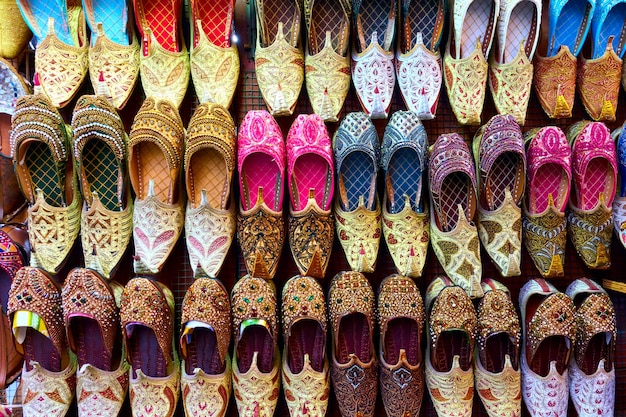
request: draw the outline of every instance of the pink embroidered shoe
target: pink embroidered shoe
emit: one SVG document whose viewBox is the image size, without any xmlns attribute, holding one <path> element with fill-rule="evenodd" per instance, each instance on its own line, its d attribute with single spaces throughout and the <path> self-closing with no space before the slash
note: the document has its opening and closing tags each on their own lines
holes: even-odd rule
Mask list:
<svg viewBox="0 0 626 417">
<path fill-rule="evenodd" d="M 574 189 L 569 200 L 569 210 L 567 215 L 568 225 L 568 233 L 579 255 L 587 267 L 594 269 L 607 269 L 611 266 L 610 255 L 612 232 L 612 205 L 615 194 L 617 181 L 617 167 L 615 143 L 612 138 L 608 129 L 602 122 L 581 121 L 571 126 L 567 133 L 568 138 L 572 146 L 572 165 L 574 180 Z"/>
<path fill-rule="evenodd" d="M 358 98 L 365 113 L 373 119 L 386 119 L 389 112 L 395 81 L 395 70 L 393 44 L 395 29 L 396 6 L 394 1 L 382 0 L 362 0 L 353 2 L 353 14 L 354 20 L 353 29 L 352 60 L 352 78 Z"/>
<path fill-rule="evenodd" d="M 527 193 L 523 205 L 523 241 L 535 265 L 542 276 L 547 277 L 563 276 L 563 272 L 565 260 L 566 230 L 565 208 L 570 194 L 571 170 L 571 151 L 564 133 L 557 127 L 550 126 L 526 132 L 525 141 L 527 145 Z"/>
<path fill-rule="evenodd" d="M 280 128 L 274 119 L 268 112 L 264 111 L 249 111 L 242 122 L 239 130 L 238 145 L 238 164 L 240 187 L 240 203 L 237 228 L 239 241 L 248 272 L 251 276 L 272 279 L 276 271 L 285 237 L 285 227 L 283 217 L 284 176 L 285 168 L 285 147 Z"/>
<path fill-rule="evenodd" d="M 576 334 L 575 357 L 570 363 L 569 372 L 569 384 L 570 396 L 579 417 L 604 416 L 610 416 L 614 415 L 615 399 L 615 385 L 616 381 L 614 360 L 616 339 L 616 319 L 613 304 L 605 290 L 592 280 L 585 278 L 574 280 L 567 288 L 566 293 L 574 302 L 577 308 L 576 315 Z"/>
<path fill-rule="evenodd" d="M 290 198 L 289 239 L 292 255 L 301 274 L 316 278 L 323 279 L 331 256 L 334 233 L 334 226 L 331 208 L 334 189 L 334 164 L 330 139 L 323 121 L 317 114 L 298 116 L 291 127 L 287 139 L 287 156 L 288 186 Z"/>
</svg>

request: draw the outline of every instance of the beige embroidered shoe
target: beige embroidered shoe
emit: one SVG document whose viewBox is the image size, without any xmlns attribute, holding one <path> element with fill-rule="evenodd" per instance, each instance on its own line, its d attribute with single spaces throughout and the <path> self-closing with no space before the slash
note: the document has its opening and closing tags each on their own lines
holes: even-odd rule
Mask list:
<svg viewBox="0 0 626 417">
<path fill-rule="evenodd" d="M 478 315 L 477 342 L 475 352 L 475 389 L 485 409 L 490 417 L 499 417 L 520 416 L 522 396 L 519 357 L 521 330 L 519 319 L 507 288 L 497 281 L 488 278 L 483 280 L 482 285 L 485 294 L 478 306 L 477 311 Z"/>
<path fill-rule="evenodd" d="M 231 296 L 231 303 L 233 324 L 234 350 L 232 362 L 233 382 L 233 388 L 239 416 L 246 416 L 273 417 L 280 391 L 280 354 L 278 348 L 278 328 L 277 305 L 274 286 L 264 279 L 252 277 L 248 275 L 239 280 L 234 286 Z"/>
<path fill-rule="evenodd" d="M 181 357 L 181 388 L 184 409 L 187 416 L 202 416 L 225 417 L 231 393 L 231 365 L 228 351 L 231 335 L 230 301 L 227 291 L 218 280 L 198 277 L 186 292 L 182 307 L 180 347 Z"/>
<path fill-rule="evenodd" d="M 328 299 L 328 313 L 332 331 L 331 372 L 332 383 L 341 415 L 345 417 L 353 416 L 374 417 L 378 383 L 378 365 L 373 343 L 375 301 L 373 289 L 363 274 L 351 271 L 338 273 L 330 283 Z"/>
<path fill-rule="evenodd" d="M 287 406 L 292 417 L 308 416 L 315 417 L 322 417 L 326 414 L 330 392 L 330 376 L 326 350 L 327 321 L 325 297 L 321 286 L 314 278 L 303 276 L 295 276 L 286 282 L 282 292 L 282 322 L 284 346 L 282 368 L 282 378 Z"/>
<path fill-rule="evenodd" d="M 132 413 L 136 417 L 173 417 L 179 395 L 180 365 L 173 338 L 174 326 L 174 298 L 172 292 L 162 284 L 147 278 L 140 277 L 129 280 L 123 291 L 120 309 L 121 325 L 127 348 L 128 361 L 131 367 L 129 372 L 130 386 L 129 394 Z"/>
<path fill-rule="evenodd" d="M 422 340 L 424 332 L 425 316 L 423 302 L 418 288 L 411 279 L 400 275 L 391 275 L 383 280 L 380 285 L 378 297 L 379 347 L 380 390 L 387 415 L 392 416 L 415 417 L 419 416 L 424 392 L 424 372 L 422 348 Z"/>
<path fill-rule="evenodd" d="M 454 285 L 447 277 L 436 277 L 426 290 L 426 307 L 429 312 L 429 334 L 427 345 L 425 373 L 427 388 L 436 412 L 439 417 L 470 417 L 472 413 L 474 391 L 473 352 L 477 326 L 477 316 L 470 298 L 462 288 Z"/>
</svg>

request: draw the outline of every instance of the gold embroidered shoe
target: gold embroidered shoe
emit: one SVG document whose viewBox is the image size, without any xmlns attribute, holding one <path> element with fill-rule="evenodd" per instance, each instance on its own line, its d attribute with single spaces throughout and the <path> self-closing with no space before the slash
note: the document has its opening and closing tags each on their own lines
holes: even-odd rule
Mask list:
<svg viewBox="0 0 626 417">
<path fill-rule="evenodd" d="M 135 248 L 134 267 L 135 273 L 155 274 L 159 272 L 175 245 L 182 231 L 184 223 L 184 197 L 180 190 L 180 171 L 182 163 L 183 145 L 185 134 L 181 119 L 175 107 L 170 102 L 147 98 L 134 119 L 129 140 L 129 174 L 136 197 L 133 215 L 133 233 Z"/>
<path fill-rule="evenodd" d="M 259 89 L 270 113 L 274 116 L 287 116 L 293 113 L 304 79 L 304 57 L 300 37 L 302 0 L 254 0 L 256 9 L 256 30 L 255 68 Z"/>
<path fill-rule="evenodd" d="M 492 53 L 489 65 L 489 84 L 497 111 L 501 114 L 511 114 L 520 125 L 524 125 L 530 94 L 533 75 L 533 68 L 532 61 L 537 43 L 539 39 L 542 7 L 541 0 L 524 1 L 520 0 L 500 0 L 500 9 L 497 21 L 496 40 L 495 48 Z"/>
<path fill-rule="evenodd" d="M 119 322 L 119 304 L 123 289 L 121 285 L 113 281 L 109 285 L 102 276 L 93 270 L 82 268 L 77 268 L 68 273 L 62 293 L 63 313 L 69 347 L 77 357 L 78 363 L 76 395 L 78 406 L 78 417 L 100 416 L 105 417 L 117 417 L 127 394 L 129 365 L 126 361 Z"/>
<path fill-rule="evenodd" d="M 477 308 L 478 315 L 477 342 L 475 352 L 475 387 L 485 409 L 490 417 L 497 417 L 520 416 L 522 396 L 519 357 L 521 330 L 519 319 L 507 288 L 497 281 L 488 278 L 483 280 L 482 285 L 485 294 Z"/>
<path fill-rule="evenodd" d="M 231 300 L 233 321 L 234 349 L 232 366 L 233 376 L 233 387 L 239 416 L 249 416 L 270 417 L 274 414 L 280 390 L 280 355 L 277 344 L 278 332 L 277 302 L 273 285 L 261 278 L 257 278 L 247 275 L 239 280 L 232 289 Z"/>
<path fill-rule="evenodd" d="M 326 344 L 327 324 L 325 298 L 321 285 L 313 278 L 304 276 L 296 276 L 287 281 L 282 292 L 282 318 L 284 346 L 282 368 L 282 378 L 287 406 L 292 417 L 308 416 L 315 417 L 322 417 L 326 414 L 330 389 L 328 361 L 326 355 Z"/>
<path fill-rule="evenodd" d="M 328 133 L 323 121 L 318 114 L 299 115 L 290 128 L 286 143 L 287 157 L 288 186 L 290 199 L 289 234 L 289 241 L 293 258 L 301 274 L 323 280 L 331 256 L 334 236 L 333 218 L 331 210 L 334 187 L 334 168 L 331 143 Z"/>
<path fill-rule="evenodd" d="M 451 31 L 444 56 L 444 79 L 451 107 L 457 119 L 460 124 L 479 125 L 482 111 L 488 73 L 488 65 L 486 59 L 489 55 L 494 33 L 493 29 L 499 13 L 499 0 L 453 0 L 451 5 L 450 22 Z"/>
<path fill-rule="evenodd" d="M 523 399 L 530 416 L 535 417 L 545 415 L 566 416 L 568 405 L 568 364 L 576 338 L 575 306 L 570 297 L 560 292 L 544 279 L 534 279 L 527 282 L 520 290 L 519 299 L 523 330 L 523 345 L 521 353 L 521 371 Z"/>
<path fill-rule="evenodd" d="M 20 59 L 27 46 L 28 43 L 32 37 L 32 33 L 22 17 L 16 1 L 12 0 L 4 0 L 0 2 L 0 18 L 2 21 L 0 28 L 0 58 L 8 60 Z"/>
<path fill-rule="evenodd" d="M 19 0 L 17 3 L 24 18 L 37 40 L 37 46 L 35 52 L 35 71 L 39 76 L 39 80 L 43 91 L 55 107 L 63 107 L 69 103 L 79 90 L 88 72 L 88 42 L 86 36 L 86 23 L 80 0 L 55 1 L 31 0 Z"/>
<path fill-rule="evenodd" d="M 360 272 L 373 272 L 377 260 L 381 231 L 381 207 L 376 191 L 376 182 L 380 156 L 380 149 L 376 130 L 370 119 L 363 112 L 355 112 L 347 115 L 341 123 L 333 139 L 333 146 L 337 177 L 337 191 L 340 197 L 336 199 L 334 209 L 336 230 L 351 269 Z"/>
<path fill-rule="evenodd" d="M 235 0 L 226 0 L 210 1 L 192 0 L 191 5 L 190 24 L 193 37 L 190 54 L 190 61 L 191 73 L 196 95 L 201 103 L 207 102 L 219 104 L 225 108 L 229 108 L 239 79 L 240 63 L 237 47 L 231 40 L 231 32 L 233 27 Z"/>
<path fill-rule="evenodd" d="M 337 274 L 331 281 L 328 298 L 328 313 L 332 331 L 331 372 L 332 384 L 341 415 L 345 417 L 357 416 L 362 417 L 374 417 L 378 380 L 378 365 L 373 343 L 375 301 L 373 289 L 363 274 L 359 272 L 348 271 Z"/>
<path fill-rule="evenodd" d="M 350 0 L 341 0 L 337 1 L 305 0 L 304 5 L 307 39 L 305 59 L 305 78 L 307 93 L 314 112 L 322 117 L 325 122 L 337 122 L 342 108 L 350 87 L 350 57 L 348 53 L 349 47 L 351 10 L 352 6 Z"/>
<path fill-rule="evenodd" d="M 441 135 L 432 147 L 429 163 L 429 173 L 431 217 L 430 226 L 432 248 L 440 263 L 452 281 L 463 288 L 471 298 L 481 298 L 483 293 L 480 284 L 482 273 L 482 265 L 480 259 L 480 245 L 477 229 L 473 221 L 477 204 L 475 169 L 468 146 L 457 133 Z"/>
<path fill-rule="evenodd" d="M 122 121 L 112 105 L 102 96 L 83 96 L 78 99 L 72 118 L 74 159 L 84 201 L 81 219 L 81 239 L 85 265 L 94 269 L 108 279 L 116 268 L 127 249 L 132 233 L 132 218 L 133 208 L 127 171 L 127 138 Z"/>
<path fill-rule="evenodd" d="M 611 261 L 610 256 L 613 218 L 612 205 L 615 194 L 617 182 L 617 165 L 615 144 L 607 127 L 601 122 L 594 122 L 582 121 L 571 126 L 567 133 L 568 138 L 572 146 L 573 191 L 569 200 L 569 210 L 567 215 L 568 231 L 576 250 L 588 268 L 595 269 L 610 269 Z"/>
<path fill-rule="evenodd" d="M 519 276 L 521 272 L 521 240 L 522 236 L 521 205 L 525 188 L 526 158 L 521 130 L 512 115 L 496 115 L 475 133 L 473 145 L 474 158 L 476 163 L 479 194 L 478 205 L 478 232 L 483 246 L 503 277 Z"/>
<path fill-rule="evenodd" d="M 571 399 L 579 416 L 594 416 L 613 415 L 615 404 L 615 363 L 616 323 L 615 310 L 612 302 L 605 290 L 592 280 L 585 278 L 574 280 L 567 288 L 566 293 L 573 300 L 577 307 L 576 316 L 576 330 L 577 334 L 574 360 L 570 361 L 569 372 L 569 387 Z"/>
<path fill-rule="evenodd" d="M 427 139 L 426 132 L 416 113 L 409 111 L 397 111 L 392 116 L 385 130 L 382 147 L 382 166 L 385 171 L 385 196 L 383 204 L 383 228 L 384 238 L 397 270 L 400 274 L 413 278 L 420 278 L 426 260 L 430 231 L 429 213 L 425 196 L 426 187 L 423 186 L 427 164 Z"/>
<path fill-rule="evenodd" d="M 131 367 L 129 374 L 130 390 L 129 388 L 130 405 L 134 417 L 173 417 L 179 393 L 180 366 L 174 343 L 174 298 L 172 292 L 162 284 L 146 278 L 140 277 L 129 280 L 123 291 L 120 309 L 120 319 L 127 350 L 127 357 Z"/>
<path fill-rule="evenodd" d="M 228 351 L 231 334 L 230 300 L 227 292 L 218 280 L 198 277 L 186 292 L 182 307 L 180 347 L 182 360 L 181 367 L 181 389 L 185 414 L 189 416 L 204 416 L 225 417 L 231 392 L 231 365 Z"/>
<path fill-rule="evenodd" d="M 272 116 L 266 111 L 249 111 L 240 125 L 238 140 L 238 164 L 240 187 L 240 203 L 237 230 L 239 241 L 248 272 L 251 276 L 272 279 L 276 272 L 285 237 L 285 228 L 283 216 L 284 177 L 285 167 L 285 147 L 280 128 Z"/>
<path fill-rule="evenodd" d="M 188 127 L 184 158 L 185 174 L 185 182 L 188 199 L 185 215 L 185 234 L 190 264 L 195 276 L 217 277 L 234 237 L 236 227 L 235 206 L 231 193 L 232 179 L 235 168 L 235 125 L 228 111 L 219 104 L 206 103 L 198 106 L 191 119 Z"/>
<path fill-rule="evenodd" d="M 155 1 L 141 0 L 133 0 L 134 5 L 136 22 L 141 36 L 140 69 L 141 81 L 146 97 L 170 101 L 175 107 L 179 108 L 186 94 L 190 75 L 190 68 L 189 55 L 182 34 L 182 28 L 178 21 L 181 14 L 182 0 L 159 0 Z"/>
<path fill-rule="evenodd" d="M 24 364 L 21 380 L 23 405 L 22 409 L 25 416 L 34 416 L 65 417 L 74 398 L 76 379 L 75 375 L 77 366 L 76 358 L 68 349 L 63 318 L 61 291 L 59 287 L 46 272 L 38 268 L 24 267 L 17 272 L 10 291 L 7 311 L 13 324 L 13 331 L 18 347 L 24 354 Z"/>
<path fill-rule="evenodd" d="M 400 275 L 391 275 L 383 280 L 380 285 L 378 297 L 378 318 L 380 334 L 379 340 L 380 380 L 381 393 L 387 416 L 418 417 L 420 412 L 424 390 L 424 372 L 422 350 L 422 342 L 425 316 L 423 302 L 418 288 L 411 279 Z"/>
<path fill-rule="evenodd" d="M 18 100 L 12 121 L 11 142 L 11 150 L 19 185 L 29 204 L 28 217 L 30 243 L 33 249 L 31 256 L 31 264 L 42 268 L 52 274 L 58 272 L 69 254 L 80 231 L 81 198 L 77 190 L 77 180 L 72 165 L 71 149 L 69 143 L 71 131 L 64 123 L 62 117 L 47 98 L 40 94 L 24 96 Z"/>
<path fill-rule="evenodd" d="M 436 277 L 426 290 L 426 307 L 429 312 L 429 333 L 425 363 L 425 374 L 427 388 L 436 412 L 439 417 L 471 417 L 472 409 L 474 393 L 473 352 L 477 326 L 477 316 L 470 298 L 462 288 L 454 285 L 447 277 Z"/>
</svg>

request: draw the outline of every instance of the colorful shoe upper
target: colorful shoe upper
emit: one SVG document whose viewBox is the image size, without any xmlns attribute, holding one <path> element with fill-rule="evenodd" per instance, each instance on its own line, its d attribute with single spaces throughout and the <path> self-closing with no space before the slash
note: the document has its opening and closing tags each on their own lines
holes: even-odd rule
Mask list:
<svg viewBox="0 0 626 417">
<path fill-rule="evenodd" d="M 337 176 L 337 191 L 340 197 L 335 199 L 334 211 L 336 218 L 335 225 L 342 246 L 351 269 L 360 272 L 373 272 L 377 258 L 381 231 L 381 209 L 376 190 L 377 173 L 380 159 L 380 147 L 375 127 L 365 113 L 355 112 L 347 115 L 342 121 L 333 139 L 333 146 Z"/>
<path fill-rule="evenodd" d="M 478 202 L 478 231 L 482 244 L 503 277 L 517 276 L 521 275 L 521 241 L 522 237 L 521 204 L 525 189 L 526 169 L 526 158 L 521 130 L 512 115 L 496 115 L 485 125 L 478 130 L 474 137 L 473 150 L 477 171 L 479 195 Z"/>
<path fill-rule="evenodd" d="M 382 166 L 385 171 L 385 195 L 383 203 L 383 231 L 386 243 L 399 274 L 414 278 L 420 277 L 425 264 L 430 234 L 429 216 L 424 187 L 427 163 L 427 139 L 426 132 L 416 113 L 409 111 L 398 111 L 393 114 L 385 130 L 382 147 Z"/>
<path fill-rule="evenodd" d="M 331 257 L 334 234 L 334 227 L 331 209 L 334 190 L 334 165 L 330 138 L 323 121 L 318 114 L 299 115 L 290 128 L 286 143 L 287 155 L 288 190 L 290 198 L 289 239 L 292 255 L 300 273 L 307 276 L 323 279 Z"/>
<path fill-rule="evenodd" d="M 280 128 L 274 119 L 268 112 L 264 111 L 249 111 L 240 125 L 238 140 L 238 164 L 240 187 L 240 203 L 237 228 L 239 241 L 248 272 L 251 276 L 272 279 L 276 271 L 285 237 L 285 227 L 282 214 L 283 206 L 285 162 L 285 146 Z"/>
<path fill-rule="evenodd" d="M 607 127 L 602 122 L 590 122 L 584 121 L 572 125 L 566 134 L 572 146 L 573 191 L 569 200 L 569 209 L 567 217 L 568 227 L 568 232 L 577 251 L 587 267 L 594 269 L 607 269 L 611 266 L 610 254 L 612 231 L 612 205 L 615 194 L 617 181 L 617 166 L 615 144 Z"/>
<path fill-rule="evenodd" d="M 477 204 L 475 169 L 468 146 L 457 133 L 441 135 L 432 147 L 429 163 L 429 175 L 431 210 L 431 219 L 430 226 L 432 247 L 440 263 L 452 281 L 463 288 L 471 298 L 479 298 L 483 295 L 480 283 L 482 272 L 479 237 L 474 221 Z"/>
</svg>

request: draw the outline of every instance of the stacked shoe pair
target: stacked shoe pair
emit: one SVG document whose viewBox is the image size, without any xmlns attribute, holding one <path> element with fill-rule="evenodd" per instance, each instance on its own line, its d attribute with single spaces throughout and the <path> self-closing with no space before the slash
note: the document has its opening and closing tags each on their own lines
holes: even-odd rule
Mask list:
<svg viewBox="0 0 626 417">
<path fill-rule="evenodd" d="M 587 267 L 594 269 L 608 269 L 610 265 L 611 227 L 613 222 L 612 205 L 615 196 L 617 169 L 615 145 L 607 128 L 603 123 L 583 121 L 570 126 L 566 136 L 558 127 L 546 127 L 529 131 L 526 135 L 528 167 L 528 188 L 524 206 L 523 232 L 525 245 L 536 267 L 544 277 L 564 276 L 566 238 L 569 234 L 579 255 Z M 573 183 L 574 192 L 570 195 L 570 183 Z M 569 209 L 566 216 L 565 210 L 569 202 Z"/>
</svg>

